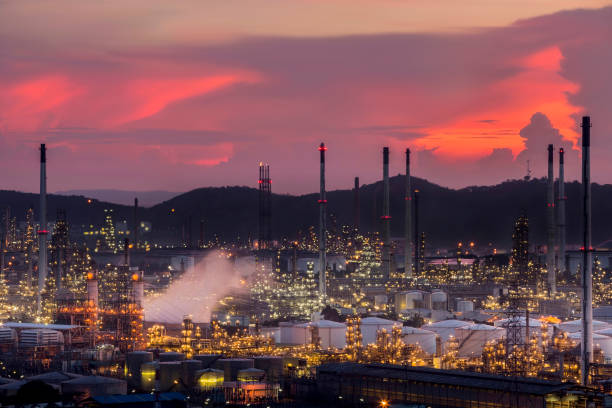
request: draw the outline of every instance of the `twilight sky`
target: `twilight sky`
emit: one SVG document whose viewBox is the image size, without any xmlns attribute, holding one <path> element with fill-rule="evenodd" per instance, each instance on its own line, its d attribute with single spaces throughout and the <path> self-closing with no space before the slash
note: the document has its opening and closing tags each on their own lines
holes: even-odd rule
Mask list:
<svg viewBox="0 0 612 408">
<path fill-rule="evenodd" d="M 306 193 L 318 190 L 318 144 L 324 140 L 328 146 L 328 188 L 350 188 L 355 175 L 367 184 L 381 178 L 381 148 L 387 144 L 391 149 L 391 174 L 403 172 L 403 152 L 407 146 L 413 150 L 414 175 L 451 187 L 493 183 L 524 176 L 529 159 L 534 177 L 545 175 L 547 143 L 567 148 L 566 178 L 578 179 L 579 116 L 592 115 L 593 180 L 612 184 L 612 0 L 180 0 L 85 1 L 81 0 L 0 0 L 0 189 L 38 190 L 37 145 L 48 143 L 48 190 L 107 188 L 182 191 L 204 186 L 255 185 L 259 161 L 270 163 L 274 193 Z"/>
</svg>

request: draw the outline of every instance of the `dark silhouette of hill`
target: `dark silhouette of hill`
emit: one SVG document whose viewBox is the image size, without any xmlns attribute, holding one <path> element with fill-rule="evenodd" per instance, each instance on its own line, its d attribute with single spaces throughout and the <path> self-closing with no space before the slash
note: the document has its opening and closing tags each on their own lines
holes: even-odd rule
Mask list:
<svg viewBox="0 0 612 408">
<path fill-rule="evenodd" d="M 442 187 L 418 178 L 413 178 L 413 188 L 420 190 L 420 229 L 426 233 L 428 245 L 446 247 L 455 245 L 459 241 L 474 241 L 480 246 L 490 244 L 500 248 L 510 248 L 514 220 L 525 209 L 530 222 L 530 241 L 536 244 L 545 244 L 546 179 L 512 180 L 493 186 L 470 187 L 457 190 Z M 190 218 L 193 241 L 197 241 L 199 220 L 204 220 L 206 238 L 216 235 L 225 240 L 256 238 L 258 225 L 258 189 L 244 187 L 198 188 L 141 211 L 141 219 L 153 222 L 153 232 L 158 239 L 179 240 Z M 318 193 L 296 196 L 273 194 L 272 199 L 273 236 L 295 238 L 299 230 L 304 231 L 318 223 Z M 117 219 L 132 220 L 132 208 L 93 200 L 90 205 L 83 196 L 63 196 L 49 195 L 49 219 L 54 221 L 56 208 L 66 208 L 70 223 L 79 224 L 102 222 L 104 208 L 113 208 Z M 612 186 L 593 184 L 593 242 L 597 244 L 612 239 Z M 382 182 L 362 186 L 360 193 L 361 209 L 361 228 L 366 231 L 379 230 L 382 204 Z M 353 223 L 353 190 L 335 190 L 328 193 L 329 226 L 349 224 Z M 581 188 L 578 182 L 566 183 L 567 201 L 567 244 L 580 244 L 580 200 Z M 404 181 L 400 175 L 390 179 L 391 194 L 392 236 L 402 237 L 404 218 Z M 31 205 L 38 211 L 38 195 L 0 190 L 0 209 L 10 205 L 15 215 L 22 219 L 26 208 Z"/>
</svg>

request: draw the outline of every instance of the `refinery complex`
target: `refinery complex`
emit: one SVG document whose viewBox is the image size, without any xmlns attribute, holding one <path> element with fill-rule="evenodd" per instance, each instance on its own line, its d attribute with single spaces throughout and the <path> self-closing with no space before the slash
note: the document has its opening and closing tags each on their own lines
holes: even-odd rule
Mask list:
<svg viewBox="0 0 612 408">
<path fill-rule="evenodd" d="M 410 149 L 405 150 L 403 219 L 390 217 L 389 147 L 382 147 L 382 206 L 378 212 L 380 230 L 362 230 L 359 177 L 354 179 L 352 225 L 338 225 L 327 210 L 326 167 L 327 146 L 322 142 L 311 154 L 314 166 L 319 158 L 321 187 L 316 201 L 319 223 L 292 237 L 279 237 L 273 229 L 272 182 L 268 163 L 258 166 L 258 229 L 247 243 L 192 238 L 173 243 L 154 241 L 149 233 L 156 221 L 141 219 L 137 198 L 130 218 L 121 219 L 109 208 L 87 225 L 75 229 L 66 210 L 47 215 L 47 159 L 54 160 L 43 143 L 40 147 L 40 201 L 38 214 L 31 208 L 3 208 L 0 279 L 0 403 L 18 404 L 26 388 L 36 384 L 66 406 L 139 406 L 462 407 L 591 407 L 612 405 L 612 253 L 592 245 L 590 163 L 590 117 L 582 117 L 582 148 L 581 237 L 568 237 L 563 149 L 542 145 L 542 156 L 548 159 L 546 194 L 546 243 L 536 249 L 530 238 L 530 215 L 518 208 L 514 225 L 505 226 L 513 241 L 504 258 L 493 246 L 461 241 L 454 248 L 431 248 L 419 223 L 420 192 L 411 184 Z M 404 235 L 393 238 L 391 225 L 400 225 Z M 14 212 L 24 211 L 26 221 L 18 222 Z"/>
</svg>

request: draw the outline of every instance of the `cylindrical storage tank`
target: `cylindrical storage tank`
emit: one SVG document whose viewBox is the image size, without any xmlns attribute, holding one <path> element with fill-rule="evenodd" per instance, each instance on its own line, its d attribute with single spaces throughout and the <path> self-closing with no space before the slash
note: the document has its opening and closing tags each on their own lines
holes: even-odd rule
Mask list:
<svg viewBox="0 0 612 408">
<path fill-rule="evenodd" d="M 410 291 L 405 294 L 406 300 L 406 309 L 411 309 L 422 308 L 423 303 L 424 299 L 424 295 L 423 292 L 417 291 Z"/>
<path fill-rule="evenodd" d="M 159 366 L 159 362 L 150 362 L 148 363 L 143 363 L 140 368 L 140 372 L 141 380 L 140 389 L 145 392 L 152 392 L 155 388 L 155 382 L 156 372 Z"/>
<path fill-rule="evenodd" d="M 469 300 L 457 300 L 456 305 L 456 311 L 461 313 L 466 312 L 470 312 L 474 310 L 474 305 L 473 301 Z"/>
<path fill-rule="evenodd" d="M 239 370 L 237 374 L 237 380 L 240 382 L 263 382 L 265 375 L 265 371 L 260 369 L 252 368 L 247 369 Z"/>
<path fill-rule="evenodd" d="M 293 344 L 292 341 L 293 341 L 292 336 L 292 330 L 293 324 L 288 322 L 280 322 L 279 325 L 280 339 L 279 343 L 284 344 Z"/>
<path fill-rule="evenodd" d="M 382 294 L 380 295 L 376 295 L 374 296 L 374 300 L 375 306 L 383 306 L 387 305 L 388 301 L 388 299 L 387 295 Z"/>
<path fill-rule="evenodd" d="M 456 329 L 468 326 L 473 324 L 474 322 L 470 321 L 466 321 L 456 320 L 451 319 L 449 320 L 445 320 L 425 325 L 420 328 L 431 331 L 438 334 L 440 337 L 442 342 L 446 342 L 450 337 L 457 337 L 456 333 Z"/>
<path fill-rule="evenodd" d="M 612 337 L 612 328 L 605 328 L 607 329 L 598 330 L 596 333 L 604 335 L 611 337 Z"/>
<path fill-rule="evenodd" d="M 126 377 L 128 381 L 128 385 L 131 387 L 140 387 L 142 382 L 141 375 L 141 367 L 144 363 L 148 363 L 153 361 L 153 353 L 145 351 L 135 351 L 131 352 L 128 352 L 126 358 Z"/>
<path fill-rule="evenodd" d="M 311 323 L 304 323 L 293 325 L 289 330 L 289 342 L 285 344 L 300 345 L 306 345 L 312 343 L 312 332 L 310 327 Z"/>
<path fill-rule="evenodd" d="M 219 359 L 213 364 L 213 368 L 223 370 L 224 376 L 225 381 L 236 381 L 237 377 L 238 371 L 250 368 L 254 368 L 254 360 L 252 359 L 230 358 L 232 359 Z"/>
<path fill-rule="evenodd" d="M 169 362 L 159 362 L 159 376 L 160 392 L 167 392 L 171 390 L 177 390 L 182 388 L 180 381 L 181 380 L 182 372 L 181 362 L 175 361 Z"/>
<path fill-rule="evenodd" d="M 222 357 L 222 355 L 218 354 L 204 354 L 200 355 L 197 355 L 192 358 L 195 360 L 201 361 L 203 369 L 208 368 L 212 367 L 211 366 L 214 362 Z"/>
<path fill-rule="evenodd" d="M 439 336 L 434 332 L 417 328 L 404 326 L 402 329 L 402 342 L 407 345 L 418 345 L 425 352 L 429 354 L 436 354 L 436 338 Z"/>
<path fill-rule="evenodd" d="M 92 397 L 108 395 L 125 395 L 127 392 L 127 385 L 126 381 L 114 378 L 98 376 L 84 376 L 65 381 L 61 383 L 61 392 L 63 395 L 78 394 L 84 394 Z"/>
<path fill-rule="evenodd" d="M 448 297 L 446 293 L 442 291 L 436 291 L 431 294 L 432 311 L 433 310 L 447 310 L 448 308 Z"/>
<path fill-rule="evenodd" d="M 612 357 L 612 337 L 607 336 L 598 332 L 597 333 L 593 332 L 593 346 L 601 349 L 605 359 L 609 362 Z M 576 344 L 580 344 L 582 340 L 582 332 L 576 332 L 568 334 L 568 338 L 572 339 Z"/>
<path fill-rule="evenodd" d="M 253 358 L 254 362 L 254 368 L 266 371 L 266 377 L 270 380 L 280 379 L 283 374 L 283 358 L 276 356 L 261 356 Z"/>
<path fill-rule="evenodd" d="M 376 317 L 368 317 L 361 319 L 360 327 L 362 335 L 363 345 L 373 344 L 376 343 L 377 335 L 377 331 L 384 329 L 390 333 L 395 325 L 399 325 L 399 323 L 394 321 L 384 319 Z"/>
<path fill-rule="evenodd" d="M 185 360 L 185 354 L 177 352 L 164 352 L 159 354 L 159 362 L 166 362 L 181 361 Z"/>
<path fill-rule="evenodd" d="M 269 338 L 273 339 L 275 344 L 281 343 L 281 334 L 280 327 L 265 327 L 261 328 L 261 335 L 267 338 Z"/>
<path fill-rule="evenodd" d="M 506 333 L 506 330 L 502 328 L 484 324 L 473 324 L 473 325 L 462 327 L 456 329 L 457 338 L 459 343 L 458 357 L 480 357 L 484 346 L 487 342 L 498 340 L 504 337 Z"/>
<path fill-rule="evenodd" d="M 321 320 L 310 324 L 318 328 L 318 333 L 321 343 L 321 348 L 325 349 L 334 348 L 342 348 L 346 347 L 346 324 L 327 320 Z"/>
<path fill-rule="evenodd" d="M 578 319 L 576 320 L 563 322 L 558 324 L 557 327 L 563 331 L 568 333 L 572 333 L 577 332 L 582 330 L 582 319 Z M 592 321 L 593 332 L 599 331 L 610 327 L 610 325 L 604 322 L 596 320 Z"/>
<path fill-rule="evenodd" d="M 195 385 L 196 379 L 196 372 L 202 369 L 202 362 L 198 360 L 185 360 L 181 362 L 182 370 L 182 379 L 184 383 L 187 387 L 191 387 Z"/>
<path fill-rule="evenodd" d="M 224 371 L 220 370 L 208 368 L 209 369 L 199 370 L 196 374 L 197 382 L 197 386 L 202 390 L 208 390 L 220 387 L 222 387 L 224 382 Z"/>
</svg>

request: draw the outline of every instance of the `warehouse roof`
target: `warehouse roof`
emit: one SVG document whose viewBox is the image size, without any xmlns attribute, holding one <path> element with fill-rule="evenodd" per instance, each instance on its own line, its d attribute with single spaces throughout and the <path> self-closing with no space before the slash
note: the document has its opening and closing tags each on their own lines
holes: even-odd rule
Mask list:
<svg viewBox="0 0 612 408">
<path fill-rule="evenodd" d="M 320 366 L 316 374 L 329 373 L 338 374 L 343 376 L 352 375 L 385 378 L 403 379 L 423 383 L 432 383 L 483 389 L 487 389 L 536 395 L 544 395 L 574 388 L 576 384 L 528 378 L 507 377 L 499 375 L 475 373 L 455 370 L 442 370 L 425 367 L 412 367 L 393 365 L 375 364 L 339 363 L 331 363 Z"/>
</svg>

